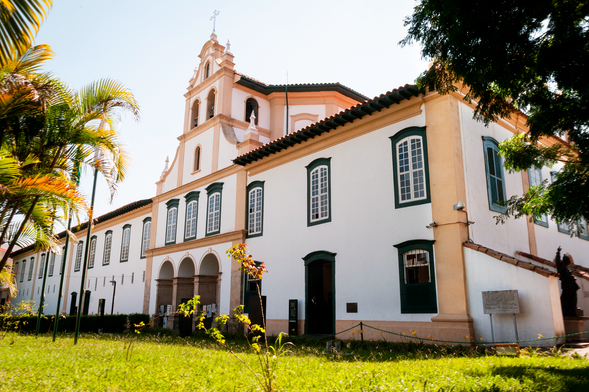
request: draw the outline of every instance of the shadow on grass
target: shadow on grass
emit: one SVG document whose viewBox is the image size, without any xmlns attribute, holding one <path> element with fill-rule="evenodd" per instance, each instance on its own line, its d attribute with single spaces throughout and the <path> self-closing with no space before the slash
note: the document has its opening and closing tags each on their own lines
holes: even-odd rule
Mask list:
<svg viewBox="0 0 589 392">
<path fill-rule="evenodd" d="M 522 382 L 527 379 L 539 388 L 534 390 L 542 391 L 585 392 L 589 391 L 589 365 L 585 360 L 580 360 L 579 365 L 583 365 L 582 367 L 570 368 L 566 368 L 550 366 L 530 366 L 530 364 L 525 364 L 513 366 L 501 366 L 493 367 L 491 373 L 502 378 L 507 378 L 516 379 Z"/>
</svg>

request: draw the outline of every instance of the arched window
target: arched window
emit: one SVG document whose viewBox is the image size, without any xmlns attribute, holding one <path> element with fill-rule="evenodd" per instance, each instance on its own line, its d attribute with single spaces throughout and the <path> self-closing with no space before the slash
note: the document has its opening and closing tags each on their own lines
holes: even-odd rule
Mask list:
<svg viewBox="0 0 589 392">
<path fill-rule="evenodd" d="M 112 231 L 108 230 L 105 234 L 105 242 L 103 260 L 103 265 L 109 265 L 110 263 L 111 250 L 112 240 Z"/>
<path fill-rule="evenodd" d="M 185 241 L 196 238 L 197 218 L 198 207 L 198 203 L 199 191 L 194 191 L 189 193 L 185 197 L 187 207 L 186 208 L 185 228 L 184 235 L 184 239 Z"/>
<path fill-rule="evenodd" d="M 248 98 L 246 101 L 245 120 L 246 122 L 250 122 L 250 118 L 252 113 L 253 112 L 255 116 L 255 125 L 259 124 L 258 123 L 259 116 L 258 115 L 258 110 L 259 106 L 256 100 L 252 98 Z"/>
<path fill-rule="evenodd" d="M 220 233 L 220 229 L 221 205 L 221 196 L 223 185 L 223 183 L 213 183 L 206 188 L 208 198 L 206 230 L 206 236 L 212 235 Z"/>
<path fill-rule="evenodd" d="M 191 126 L 193 127 L 197 127 L 199 123 L 199 121 L 200 101 L 196 100 L 193 104 L 191 114 L 192 123 Z"/>
<path fill-rule="evenodd" d="M 179 200 L 177 199 L 172 199 L 166 203 L 168 210 L 167 214 L 166 233 L 165 241 L 166 245 L 175 244 L 176 242 L 176 236 L 177 220 Z"/>
<path fill-rule="evenodd" d="M 146 256 L 145 252 L 149 249 L 150 236 L 151 226 L 151 219 L 152 218 L 148 217 L 143 220 L 142 246 L 141 244 L 141 254 L 140 258 L 145 258 Z"/>
<path fill-rule="evenodd" d="M 209 119 L 215 116 L 215 91 L 211 90 L 208 95 L 207 100 L 207 106 L 206 119 Z"/>
<path fill-rule="evenodd" d="M 93 268 L 95 263 L 95 258 L 97 241 L 97 237 L 93 236 L 91 239 L 90 246 L 90 251 L 89 255 L 88 268 Z"/>
<path fill-rule="evenodd" d="M 247 204 L 248 218 L 246 223 L 248 232 L 248 237 L 258 236 L 262 235 L 263 227 L 263 194 L 264 182 L 260 181 L 256 181 L 247 186 Z"/>
<path fill-rule="evenodd" d="M 196 172 L 200 170 L 200 160 L 201 150 L 200 146 L 197 146 L 195 150 L 194 159 L 194 167 L 193 171 Z"/>
<path fill-rule="evenodd" d="M 126 224 L 123 228 L 122 244 L 121 249 L 121 262 L 123 262 L 128 261 L 129 257 L 130 237 L 131 225 Z"/>
<path fill-rule="evenodd" d="M 398 249 L 398 253 L 401 306 L 401 313 L 437 313 L 437 308 L 434 259 L 433 245 L 434 241 L 428 240 L 410 240 L 394 246 Z"/>
<path fill-rule="evenodd" d="M 38 279 L 42 279 L 43 277 L 44 268 L 46 256 L 46 254 L 42 254 L 41 257 L 40 265 L 38 271 L 39 269 Z"/>
<path fill-rule="evenodd" d="M 307 197 L 308 203 L 308 215 L 307 220 L 308 226 L 331 221 L 330 208 L 330 158 L 322 158 L 314 160 L 307 166 L 308 188 L 308 193 Z"/>
<path fill-rule="evenodd" d="M 499 149 L 498 142 L 491 137 L 483 136 L 483 141 L 485 157 L 485 165 L 487 182 L 489 205 L 489 209 L 497 212 L 504 213 L 508 210 L 505 205 L 506 193 L 502 159 L 499 153 Z"/>
<path fill-rule="evenodd" d="M 205 72 L 204 79 L 205 79 L 209 78 L 210 74 L 210 62 L 207 62 L 206 66 L 205 67 Z"/>
<path fill-rule="evenodd" d="M 80 241 L 78 244 L 77 250 L 74 267 L 74 272 L 80 271 L 83 253 L 83 241 Z"/>
<path fill-rule="evenodd" d="M 410 127 L 402 130 L 390 138 L 392 142 L 393 154 L 393 158 L 395 198 L 395 208 L 401 208 L 421 204 L 430 203 L 428 165 L 427 144 L 425 127 Z"/>
</svg>

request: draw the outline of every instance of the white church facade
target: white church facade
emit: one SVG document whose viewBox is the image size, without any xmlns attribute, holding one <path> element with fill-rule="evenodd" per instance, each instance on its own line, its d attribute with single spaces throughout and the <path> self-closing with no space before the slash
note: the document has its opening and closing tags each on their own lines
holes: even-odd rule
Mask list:
<svg viewBox="0 0 589 392">
<path fill-rule="evenodd" d="M 269 271 L 260 285 L 266 300 L 267 328 L 270 334 L 289 331 L 289 300 L 297 300 L 299 333 L 334 334 L 360 323 L 388 331 L 438 340 L 459 341 L 492 340 L 489 316 L 483 309 L 482 291 L 518 290 L 520 312 L 516 315 L 519 340 L 564 335 L 566 326 L 561 310 L 558 274 L 550 262 L 559 246 L 575 257 L 579 306 L 589 315 L 589 272 L 587 224 L 581 237 L 570 237 L 567 228 L 545 217 L 513 220 L 497 225 L 494 216 L 503 213 L 502 201 L 551 176 L 559 168 L 545 168 L 528 173 L 507 173 L 497 153 L 498 143 L 526 130 L 523 113 L 487 126 L 473 119 L 473 105 L 464 101 L 460 93 L 441 95 L 406 85 L 371 99 L 341 84 L 269 85 L 234 71 L 234 55 L 212 35 L 200 52 L 201 61 L 187 88 L 184 125 L 175 156 L 166 166 L 153 197 L 130 204 L 97 219 L 91 235 L 86 283 L 87 312 L 96 314 L 99 299 L 106 299 L 106 312 L 160 315 L 198 293 L 202 303 L 226 314 L 250 297 L 252 285 L 225 252 L 233 245 L 246 242 L 255 260 L 265 263 Z M 62 262 L 66 261 L 62 312 L 73 312 L 79 298 L 87 226 L 81 225 L 76 233 L 79 243 L 70 245 L 66 256 L 23 249 L 12 254 L 19 289 L 16 301 L 45 299 L 45 314 L 55 314 Z M 512 314 L 492 316 L 495 341 L 515 340 Z M 376 329 L 364 329 L 365 338 L 381 338 Z M 45 291 L 40 293 L 45 262 L 48 268 Z M 549 137 L 541 142 L 547 145 L 566 141 Z M 113 280 L 116 284 L 116 299 L 112 308 Z M 310 308 L 314 296 L 320 309 Z"/>
</svg>

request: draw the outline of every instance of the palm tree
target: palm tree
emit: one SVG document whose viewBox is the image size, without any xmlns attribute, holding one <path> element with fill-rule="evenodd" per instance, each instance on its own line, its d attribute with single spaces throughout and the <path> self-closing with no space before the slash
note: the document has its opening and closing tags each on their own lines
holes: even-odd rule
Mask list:
<svg viewBox="0 0 589 392">
<path fill-rule="evenodd" d="M 52 6 L 52 0 L 0 0 L 0 68 L 8 63 L 13 59 L 21 56 L 32 46 L 34 38 L 43 20 Z"/>
<path fill-rule="evenodd" d="M 126 171 L 126 154 L 117 137 L 114 126 L 121 112 L 129 112 L 138 120 L 139 107 L 131 92 L 118 82 L 108 79 L 95 82 L 77 92 L 72 90 L 56 79 L 38 72 L 33 59 L 19 62 L 24 66 L 16 66 L 1 74 L 7 76 L 0 80 L 0 138 L 1 146 L 9 151 L 12 157 L 20 162 L 33 159 L 33 163 L 23 166 L 22 174 L 27 178 L 51 178 L 50 184 L 57 185 L 57 179 L 68 181 L 70 187 L 77 181 L 73 178 L 74 168 L 80 164 L 89 164 L 101 171 L 111 186 L 111 195 L 117 182 L 124 178 Z M 51 195 L 31 194 L 21 197 L 7 197 L 0 213 L 4 218 L 5 229 L 11 225 L 15 216 L 20 218 L 6 252 L 0 262 L 0 271 L 4 268 L 11 252 L 28 224 L 34 223 L 40 231 L 45 231 L 54 217 L 48 217 L 49 211 L 67 211 L 71 207 L 76 207 L 71 198 L 60 198 L 60 192 Z M 48 52 L 40 49 L 32 49 L 24 55 L 42 61 L 48 57 Z M 70 188 L 62 182 L 62 192 Z M 6 91 L 6 96 L 1 95 Z"/>
</svg>

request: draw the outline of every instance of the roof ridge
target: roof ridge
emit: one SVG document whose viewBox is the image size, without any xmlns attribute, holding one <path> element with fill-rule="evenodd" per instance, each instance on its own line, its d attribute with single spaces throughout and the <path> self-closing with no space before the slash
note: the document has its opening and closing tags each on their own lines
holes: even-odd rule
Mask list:
<svg viewBox="0 0 589 392">
<path fill-rule="evenodd" d="M 537 273 L 545 277 L 549 277 L 552 276 L 557 277 L 560 275 L 557 273 L 549 270 L 543 267 L 538 266 L 526 261 L 520 260 L 506 254 L 478 244 L 470 242 L 464 242 L 463 246 L 485 254 L 496 259 L 515 266 L 524 269 Z"/>
<path fill-rule="evenodd" d="M 401 93 L 407 91 L 407 95 L 416 96 L 423 91 L 414 84 L 405 84 L 405 85 L 389 91 L 373 98 L 359 103 L 330 116 L 311 124 L 300 130 L 273 140 L 249 152 L 242 154 L 234 159 L 234 163 L 240 164 L 247 157 L 269 148 L 270 147 L 293 138 L 297 139 L 298 136 L 329 122 L 360 109 L 370 106 L 380 100 L 389 99 L 392 95 L 399 94 L 402 96 L 402 100 L 409 99 Z M 351 122 L 356 118 L 360 118 L 369 113 L 364 113 L 359 116 L 357 115 L 353 115 L 354 119 L 350 120 L 345 120 L 344 123 Z M 374 111 L 380 111 L 380 109 L 375 109 L 370 112 L 371 115 Z M 300 143 L 302 141 L 295 141 L 292 145 Z M 331 129 L 337 128 L 337 124 L 335 127 L 328 127 Z M 391 103 L 399 103 L 395 101 L 391 101 Z M 315 136 L 312 136 L 305 139 L 313 138 Z M 414 88 L 415 92 L 409 90 Z M 324 131 L 315 134 L 317 135 L 324 132 Z M 243 165 L 244 165 L 250 162 L 244 162 Z M 279 151 L 274 151 L 271 153 L 278 152 Z M 280 148 L 281 150 L 285 148 Z"/>
</svg>

